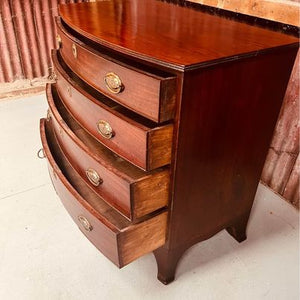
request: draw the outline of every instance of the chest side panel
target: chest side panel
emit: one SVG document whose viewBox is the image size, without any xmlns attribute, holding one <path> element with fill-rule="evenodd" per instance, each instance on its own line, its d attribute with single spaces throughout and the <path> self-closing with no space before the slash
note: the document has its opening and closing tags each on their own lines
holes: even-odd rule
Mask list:
<svg viewBox="0 0 300 300">
<path fill-rule="evenodd" d="M 177 157 L 174 185 L 174 196 L 170 221 L 169 241 L 172 247 L 180 244 L 208 238 L 220 230 L 230 225 L 232 221 L 250 211 L 262 170 L 269 145 L 279 112 L 295 57 L 297 49 L 291 48 L 267 54 L 258 55 L 254 57 L 195 71 L 186 74 L 184 79 L 180 118 L 180 125 L 178 134 Z"/>
</svg>

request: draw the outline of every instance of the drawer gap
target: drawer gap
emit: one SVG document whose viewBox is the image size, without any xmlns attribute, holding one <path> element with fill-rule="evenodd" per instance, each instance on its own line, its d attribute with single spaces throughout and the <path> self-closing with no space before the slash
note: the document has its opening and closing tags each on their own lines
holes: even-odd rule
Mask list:
<svg viewBox="0 0 300 300">
<path fill-rule="evenodd" d="M 87 92 L 93 97 L 97 100 L 111 109 L 116 111 L 120 113 L 126 117 L 133 120 L 150 129 L 157 128 L 158 124 L 138 114 L 127 108 L 107 97 L 82 80 L 79 76 L 74 73 L 65 62 L 61 56 L 59 51 L 57 51 L 57 58 L 59 63 L 62 67 L 65 74 L 81 88 Z M 171 123 L 171 121 L 159 122 L 159 126 L 163 126 L 167 124 Z M 56 58 L 52 55 L 54 60 Z"/>
<path fill-rule="evenodd" d="M 54 103 L 57 110 L 63 120 L 66 124 L 71 130 L 88 148 L 93 149 L 95 155 L 99 157 L 103 157 L 107 165 L 116 170 L 120 173 L 126 174 L 128 179 L 132 181 L 135 180 L 141 180 L 167 167 L 159 168 L 154 171 L 146 172 L 128 162 L 119 156 L 108 149 L 103 145 L 96 140 L 84 129 L 78 124 L 67 110 L 63 104 L 58 97 L 56 88 L 52 84 L 51 89 Z"/>
<path fill-rule="evenodd" d="M 62 151 L 56 138 L 55 133 L 50 120 L 42 119 L 40 122 L 40 129 L 43 147 L 48 161 L 50 176 L 57 193 L 66 209 L 72 218 L 86 237 L 107 257 L 120 268 L 139 257 L 160 247 L 165 243 L 167 220 L 167 212 L 162 210 L 153 215 L 149 218 L 134 224 L 127 220 L 116 211 L 107 205 L 102 198 L 98 196 L 84 184 L 83 180 L 68 162 Z"/>
<path fill-rule="evenodd" d="M 52 155 L 56 163 L 61 171 L 68 181 L 72 186 L 92 207 L 94 209 L 102 216 L 106 219 L 116 228 L 121 231 L 126 227 L 130 226 L 131 222 L 129 221 L 110 206 L 89 188 L 70 164 L 61 149 L 56 139 L 54 132 L 46 122 L 46 136 L 49 148 Z"/>
</svg>

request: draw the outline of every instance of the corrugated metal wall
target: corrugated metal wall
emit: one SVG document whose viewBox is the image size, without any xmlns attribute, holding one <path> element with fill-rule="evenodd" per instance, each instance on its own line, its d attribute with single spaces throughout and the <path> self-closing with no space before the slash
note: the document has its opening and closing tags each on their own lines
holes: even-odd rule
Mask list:
<svg viewBox="0 0 300 300">
<path fill-rule="evenodd" d="M 299 51 L 290 80 L 283 105 L 273 138 L 266 161 L 262 176 L 262 181 L 264 182 L 274 190 L 288 199 L 291 203 L 299 208 L 299 178 L 300 174 L 299 145 L 299 95 L 299 72 L 300 54 Z"/>
<path fill-rule="evenodd" d="M 57 15 L 57 7 L 59 3 L 89 2 L 86 0 L 68 0 L 0 0 L 0 88 L 2 83 L 12 83 L 22 79 L 37 80 L 48 78 L 51 74 L 50 49 L 55 47 L 55 30 L 53 16 Z M 284 104 L 262 175 L 262 180 L 277 192 L 285 197 L 293 204 L 299 207 L 299 171 L 300 165 L 299 154 L 299 56 L 293 72 L 289 85 Z M 238 7 L 237 1 L 211 0 L 194 0 L 192 1 L 208 4 L 222 8 L 230 9 L 237 11 Z M 273 0 L 272 19 L 288 18 L 287 9 L 277 4 L 277 11 L 274 1 Z M 260 4 L 255 1 L 251 0 L 253 5 L 245 7 L 251 9 L 256 8 L 256 15 Z M 246 1 L 239 0 L 241 8 L 245 6 Z M 289 2 L 299 2 L 299 0 L 285 2 L 286 6 Z M 285 19 L 285 23 L 289 23 L 289 19 Z"/>
<path fill-rule="evenodd" d="M 74 1 L 52 0 L 0 0 L 0 83 L 11 82 L 22 79 L 31 79 L 45 77 L 50 75 L 51 62 L 50 57 L 50 49 L 54 47 L 55 41 L 55 32 L 53 16 L 57 15 L 57 9 L 58 3 L 79 2 L 85 2 L 81 0 Z"/>
</svg>

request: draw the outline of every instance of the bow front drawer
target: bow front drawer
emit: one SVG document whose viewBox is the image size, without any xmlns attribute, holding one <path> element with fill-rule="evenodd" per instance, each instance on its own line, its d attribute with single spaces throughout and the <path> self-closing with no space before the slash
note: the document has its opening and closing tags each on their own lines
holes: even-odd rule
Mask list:
<svg viewBox="0 0 300 300">
<path fill-rule="evenodd" d="M 170 120 L 174 117 L 174 111 L 176 88 L 176 77 L 170 74 L 155 70 L 152 73 L 148 71 L 128 65 L 115 59 L 111 56 L 101 53 L 99 49 L 95 49 L 85 43 L 67 31 L 63 25 L 59 18 L 57 18 L 58 42 L 61 54 L 63 58 L 71 69 L 81 78 L 96 89 L 107 96 L 141 115 L 158 123 Z"/>
<path fill-rule="evenodd" d="M 47 85 L 47 98 L 50 109 L 48 117 L 51 121 L 56 137 L 64 154 L 72 165 L 91 188 L 108 203 L 115 208 L 130 220 L 134 221 L 167 205 L 169 194 L 169 185 L 170 183 L 169 168 L 160 168 L 150 172 L 143 171 L 120 158 L 104 146 L 100 144 L 95 140 L 84 130 L 78 124 L 67 111 L 57 96 L 55 85 L 51 86 Z M 94 148 L 94 151 L 89 150 Z"/>
<path fill-rule="evenodd" d="M 50 124 L 42 118 L 40 126 L 41 135 L 44 152 L 48 161 L 49 171 L 53 184 L 57 193 L 68 212 L 80 229 L 91 242 L 106 256 L 114 263 L 118 266 L 121 267 L 131 262 L 141 256 L 152 251 L 161 246 L 165 243 L 167 212 L 162 212 L 138 224 L 133 224 L 130 222 L 108 205 L 90 189 L 86 185 L 70 165 L 61 151 L 54 135 Z"/>
<path fill-rule="evenodd" d="M 169 164 L 171 160 L 171 156 L 173 132 L 173 124 L 168 124 L 159 126 L 155 123 L 139 116 L 110 100 L 93 89 L 88 87 L 70 70 L 66 71 L 67 67 L 57 52 L 53 52 L 52 55 L 53 62 L 57 76 L 57 89 L 60 97 L 66 107 L 79 124 L 83 127 L 100 142 L 113 151 L 133 164 L 147 171 Z M 128 113 L 129 117 L 124 114 Z"/>
</svg>

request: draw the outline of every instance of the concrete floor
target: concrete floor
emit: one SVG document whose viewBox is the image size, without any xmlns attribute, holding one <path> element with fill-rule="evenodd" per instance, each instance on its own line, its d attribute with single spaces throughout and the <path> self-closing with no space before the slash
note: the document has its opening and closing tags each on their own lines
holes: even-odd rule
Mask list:
<svg viewBox="0 0 300 300">
<path fill-rule="evenodd" d="M 162 285 L 156 278 L 157 268 L 153 254 L 147 255 L 120 270 L 99 253 L 79 231 L 62 206 L 51 185 L 47 172 L 45 160 L 39 160 L 35 154 L 41 146 L 39 135 L 39 118 L 45 116 L 47 107 L 44 94 L 28 98 L 0 102 L 0 221 L 0 299 L 18 300 L 37 299 L 63 299 L 67 300 L 80 299 L 228 299 L 286 299 L 290 300 L 299 299 L 299 233 L 298 212 L 291 206 L 264 186 L 259 185 L 248 229 L 248 240 L 239 245 L 224 230 L 212 238 L 193 247 L 187 252 L 178 267 L 176 281 L 168 286 Z"/>
</svg>

